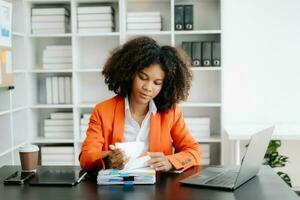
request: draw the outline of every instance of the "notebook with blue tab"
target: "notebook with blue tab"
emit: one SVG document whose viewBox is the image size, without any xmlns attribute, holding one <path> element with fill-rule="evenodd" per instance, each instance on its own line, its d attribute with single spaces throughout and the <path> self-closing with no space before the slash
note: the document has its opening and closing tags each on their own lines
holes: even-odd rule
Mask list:
<svg viewBox="0 0 300 200">
<path fill-rule="evenodd" d="M 105 170 L 101 170 L 98 172 L 97 183 L 100 185 L 109 185 L 122 184 L 126 185 L 131 184 L 154 184 L 156 181 L 155 171 L 154 169 L 149 167 L 145 167 L 145 168 L 134 169 L 126 171 L 126 170 L 109 169 Z"/>
<path fill-rule="evenodd" d="M 147 165 L 147 161 L 151 159 L 148 154 L 143 154 L 145 147 L 143 142 L 127 142 L 123 143 L 115 143 L 116 148 L 122 149 L 129 158 L 129 162 L 125 164 L 124 169 L 121 170 L 113 169 L 100 170 L 98 173 L 97 180 L 98 184 L 102 185 L 121 184 L 127 185 L 134 184 L 154 184 L 156 180 L 155 174 L 155 170 Z"/>
</svg>

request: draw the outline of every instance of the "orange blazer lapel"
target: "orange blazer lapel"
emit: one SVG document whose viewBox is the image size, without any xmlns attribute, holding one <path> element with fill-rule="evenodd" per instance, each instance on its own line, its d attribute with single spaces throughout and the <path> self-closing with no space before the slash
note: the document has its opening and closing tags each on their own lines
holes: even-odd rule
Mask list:
<svg viewBox="0 0 300 200">
<path fill-rule="evenodd" d="M 118 98 L 118 102 L 117 100 L 114 116 L 113 127 L 112 144 L 114 144 L 117 142 L 123 142 L 124 135 L 125 117 L 125 99 L 123 98 Z"/>
<path fill-rule="evenodd" d="M 152 152 L 157 152 L 161 151 L 161 117 L 159 113 L 156 113 L 156 115 L 151 114 L 150 121 L 150 127 L 149 144 L 149 151 Z"/>
</svg>

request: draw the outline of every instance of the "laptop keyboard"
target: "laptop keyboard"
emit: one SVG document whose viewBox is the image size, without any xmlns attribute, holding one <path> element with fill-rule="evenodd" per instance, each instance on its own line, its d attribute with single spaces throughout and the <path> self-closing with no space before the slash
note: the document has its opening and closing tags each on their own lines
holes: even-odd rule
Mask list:
<svg viewBox="0 0 300 200">
<path fill-rule="evenodd" d="M 219 175 L 213 179 L 206 182 L 206 184 L 211 185 L 226 186 L 233 185 L 236 179 L 238 172 L 239 171 L 233 170 L 229 170 Z"/>
</svg>

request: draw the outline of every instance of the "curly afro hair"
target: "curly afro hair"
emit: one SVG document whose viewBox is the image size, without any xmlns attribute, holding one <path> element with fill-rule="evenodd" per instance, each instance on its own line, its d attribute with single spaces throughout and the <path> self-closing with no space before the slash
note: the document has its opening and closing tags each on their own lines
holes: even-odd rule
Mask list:
<svg viewBox="0 0 300 200">
<path fill-rule="evenodd" d="M 166 111 L 177 103 L 182 100 L 186 100 L 188 96 L 188 92 L 191 86 L 192 74 L 189 68 L 190 64 L 190 61 L 184 52 L 171 46 L 160 46 L 156 41 L 151 38 L 143 36 L 130 40 L 120 47 L 116 48 L 108 59 L 104 66 L 102 73 L 105 78 L 105 82 L 108 86 L 108 89 L 112 91 L 121 97 L 125 97 L 130 94 L 132 86 L 132 77 L 138 72 L 152 64 L 159 64 L 165 73 L 162 88 L 158 95 L 153 99 L 156 105 L 158 112 L 164 112 Z"/>
</svg>

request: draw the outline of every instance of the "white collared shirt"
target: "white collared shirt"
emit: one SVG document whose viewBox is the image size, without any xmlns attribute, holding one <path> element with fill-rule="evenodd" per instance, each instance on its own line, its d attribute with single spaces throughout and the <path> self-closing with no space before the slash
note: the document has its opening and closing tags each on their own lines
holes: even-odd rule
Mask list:
<svg viewBox="0 0 300 200">
<path fill-rule="evenodd" d="M 129 102 L 128 97 L 129 96 L 126 96 L 125 101 L 125 119 L 124 138 L 124 142 L 131 142 L 133 141 L 144 142 L 144 152 L 148 151 L 149 141 L 150 121 L 151 114 L 155 115 L 157 111 L 157 107 L 152 99 L 149 103 L 149 109 L 146 115 L 141 124 L 141 126 L 133 119 L 131 115 Z"/>
</svg>

